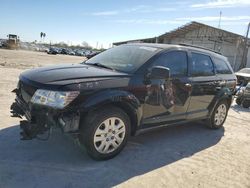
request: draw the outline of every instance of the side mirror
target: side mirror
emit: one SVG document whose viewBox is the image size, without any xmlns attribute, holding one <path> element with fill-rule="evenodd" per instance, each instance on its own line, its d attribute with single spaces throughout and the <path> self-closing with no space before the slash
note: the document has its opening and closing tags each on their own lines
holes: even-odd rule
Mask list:
<svg viewBox="0 0 250 188">
<path fill-rule="evenodd" d="M 170 72 L 169 68 L 168 68 L 161 66 L 154 66 L 152 69 L 149 77 L 151 78 L 149 79 L 165 79 L 165 80 L 170 78 Z"/>
</svg>

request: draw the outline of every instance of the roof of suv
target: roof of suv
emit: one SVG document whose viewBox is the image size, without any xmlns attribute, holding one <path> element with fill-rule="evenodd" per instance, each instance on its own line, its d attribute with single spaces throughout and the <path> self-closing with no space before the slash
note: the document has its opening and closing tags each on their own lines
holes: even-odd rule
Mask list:
<svg viewBox="0 0 250 188">
<path fill-rule="evenodd" d="M 140 46 L 151 47 L 163 49 L 169 49 L 173 48 L 182 49 L 188 49 L 201 52 L 202 53 L 206 53 L 212 56 L 214 56 L 225 60 L 228 59 L 224 56 L 214 51 L 209 49 L 205 49 L 202 47 L 199 48 L 199 46 L 194 46 L 186 44 L 167 44 L 151 43 L 127 43 L 122 45 L 133 45 Z"/>
</svg>

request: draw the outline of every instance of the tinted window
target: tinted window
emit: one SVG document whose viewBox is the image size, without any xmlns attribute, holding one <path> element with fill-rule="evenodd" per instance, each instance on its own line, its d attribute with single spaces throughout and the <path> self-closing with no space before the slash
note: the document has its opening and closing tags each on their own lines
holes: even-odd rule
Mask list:
<svg viewBox="0 0 250 188">
<path fill-rule="evenodd" d="M 214 75 L 214 71 L 213 64 L 210 57 L 206 55 L 196 53 L 192 53 L 192 70 L 191 72 L 192 76 L 207 76 Z"/>
<path fill-rule="evenodd" d="M 166 67 L 170 69 L 170 74 L 173 76 L 182 76 L 187 74 L 187 56 L 186 52 L 182 51 L 170 51 L 172 52 L 167 52 L 163 54 L 162 54 L 155 60 L 154 65 L 155 66 L 162 66 Z"/>
<path fill-rule="evenodd" d="M 220 59 L 216 58 L 215 57 L 214 62 L 216 70 L 217 73 L 220 74 L 230 74 L 232 73 L 226 62 Z"/>
</svg>

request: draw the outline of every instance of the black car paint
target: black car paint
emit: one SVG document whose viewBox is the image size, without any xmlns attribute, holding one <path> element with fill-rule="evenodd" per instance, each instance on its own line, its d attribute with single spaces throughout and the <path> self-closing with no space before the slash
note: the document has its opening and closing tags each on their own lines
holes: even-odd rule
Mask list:
<svg viewBox="0 0 250 188">
<path fill-rule="evenodd" d="M 48 52 L 46 53 L 55 55 L 59 53 L 59 51 L 58 50 L 54 48 L 50 48 Z"/>
<path fill-rule="evenodd" d="M 203 119 L 208 118 L 216 104 L 222 99 L 226 99 L 231 105 L 233 85 L 230 81 L 235 82 L 236 79 L 234 75 L 228 75 L 226 79 L 225 76 L 217 75 L 215 71 L 213 76 L 205 77 L 192 77 L 190 74 L 191 50 L 187 48 L 183 48 L 178 46 L 162 50 L 143 65 L 133 74 L 128 74 L 107 69 L 84 64 L 77 64 L 47 67 L 26 71 L 20 75 L 20 80 L 21 84 L 27 87 L 27 94 L 29 95 L 25 101 L 27 103 L 34 93 L 36 89 L 45 89 L 59 91 L 72 91 L 76 90 L 80 91 L 80 95 L 68 106 L 62 110 L 58 110 L 38 105 L 28 103 L 32 113 L 36 114 L 38 110 L 45 114 L 53 114 L 55 122 L 58 117 L 68 113 L 72 113 L 79 112 L 83 117 L 91 110 L 112 104 L 121 108 L 127 112 L 131 119 L 132 123 L 132 135 L 139 129 L 165 124 L 170 124 L 178 122 L 184 122 L 192 120 Z M 164 52 L 172 50 L 177 50 L 186 51 L 188 56 L 188 70 L 186 75 L 182 77 L 172 77 L 167 81 L 164 79 L 151 79 L 147 76 L 150 71 L 149 67 L 151 66 L 155 58 Z M 163 103 L 161 87 L 167 82 L 173 91 L 174 97 L 171 102 Z M 211 54 L 199 50 L 197 52 L 211 56 Z"/>
</svg>

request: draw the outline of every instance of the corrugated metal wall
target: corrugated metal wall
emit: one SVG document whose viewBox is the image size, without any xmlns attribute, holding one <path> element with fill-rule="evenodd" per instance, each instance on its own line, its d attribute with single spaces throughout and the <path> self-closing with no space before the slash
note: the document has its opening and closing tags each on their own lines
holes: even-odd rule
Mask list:
<svg viewBox="0 0 250 188">
<path fill-rule="evenodd" d="M 231 65 L 234 69 L 234 70 L 238 70 L 239 67 L 242 59 L 243 49 L 242 43 L 241 39 L 238 38 L 233 35 L 231 35 L 228 33 L 221 30 L 217 30 L 209 27 L 201 27 L 201 28 L 186 33 L 180 36 L 174 37 L 165 36 L 160 40 L 164 43 L 169 43 L 174 44 L 185 43 L 194 45 L 201 46 L 221 52 L 223 55 L 227 57 Z M 248 66 L 250 66 L 249 63 L 250 65 L 249 59 L 248 61 Z M 248 52 L 248 57 L 250 57 L 249 54 Z"/>
</svg>

